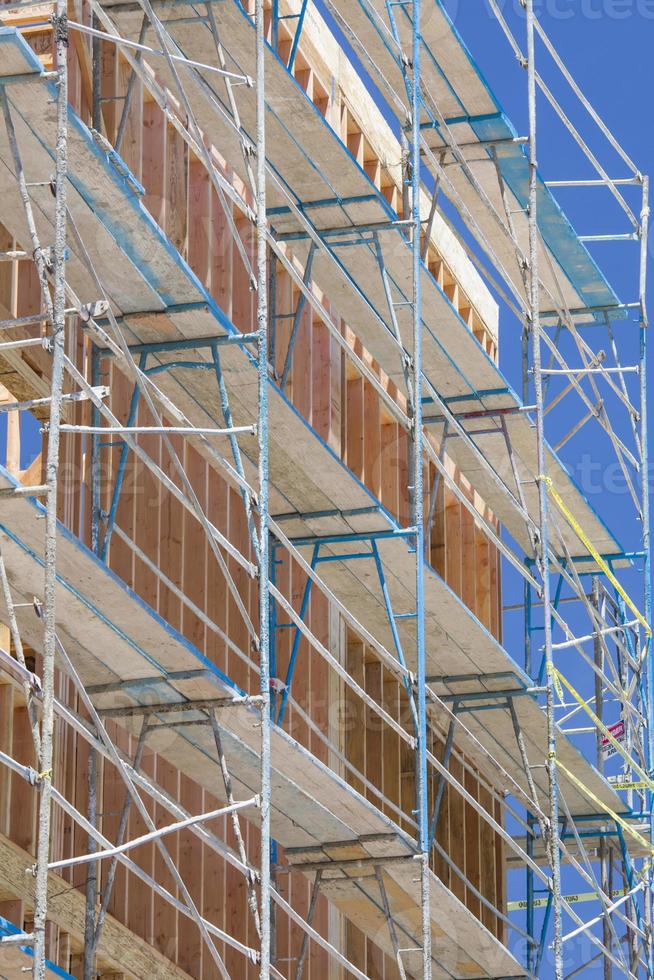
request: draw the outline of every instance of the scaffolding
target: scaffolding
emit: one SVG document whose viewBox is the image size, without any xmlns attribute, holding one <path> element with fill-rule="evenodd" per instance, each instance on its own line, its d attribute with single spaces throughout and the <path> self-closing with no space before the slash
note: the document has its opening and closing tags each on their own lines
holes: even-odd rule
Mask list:
<svg viewBox="0 0 654 980">
<path fill-rule="evenodd" d="M 390 205 L 292 76 L 316 10 L 307 0 L 186 2 L 89 0 L 85 18 L 58 0 L 52 18 L 56 50 L 53 70 L 46 70 L 15 27 L 0 27 L 0 93 L 3 121 L 0 219 L 36 266 L 42 314 L 0 322 L 2 332 L 36 325 L 39 335 L 0 343 L 0 352 L 38 346 L 51 360 L 49 395 L 9 404 L 12 410 L 47 406 L 47 460 L 43 485 L 27 486 L 0 472 L 0 578 L 14 655 L 0 652 L 0 669 L 23 691 L 33 735 L 36 769 L 0 752 L 1 765 L 39 790 L 33 929 L 25 933 L 0 920 L 0 956 L 32 957 L 32 975 L 42 980 L 58 969 L 45 958 L 52 872 L 85 866 L 83 977 L 94 978 L 117 869 L 126 868 L 197 927 L 214 969 L 227 979 L 226 948 L 266 977 L 303 977 L 312 943 L 345 975 L 367 976 L 314 921 L 322 896 L 386 952 L 403 978 L 542 976 L 551 949 L 553 976 L 573 976 L 600 960 L 606 976 L 653 977 L 654 668 L 652 664 L 646 379 L 648 183 L 584 95 L 525 0 L 525 42 L 516 37 L 496 0 L 488 4 L 527 78 L 528 134 L 519 137 L 494 99 L 438 0 L 321 0 L 320 14 L 365 70 L 397 128 L 402 155 L 402 207 Z M 138 83 L 206 172 L 255 297 L 252 330 L 240 332 L 149 214 L 138 182 L 120 156 Z M 296 343 L 309 307 L 347 362 L 365 379 L 408 443 L 408 513 L 402 522 L 337 457 L 286 397 Z M 129 458 L 134 458 L 200 528 L 239 620 L 239 641 L 193 602 L 118 522 Z M 497 641 L 431 566 L 430 543 L 438 490 L 445 487 L 472 516 L 524 593 L 505 615 L 523 617 L 523 664 Z M 408 817 L 292 695 L 300 643 L 415 757 L 415 803 Z M 429 267 L 429 248 L 443 198 L 457 214 L 448 231 L 521 327 L 522 391 L 518 396 Z M 243 876 L 254 941 L 245 943 L 205 918 L 165 841 L 184 828 Z M 494 904 L 438 843 L 444 792 L 456 793 L 505 847 L 511 900 Z M 229 650 L 249 684 L 235 683 L 122 582 L 107 564 L 116 538 Z M 625 549 L 569 475 L 570 457 L 591 425 L 614 458 L 625 489 L 615 523 L 640 529 Z M 406 693 L 407 716 L 398 720 L 315 631 L 307 611 L 317 594 Z M 84 439 L 89 451 L 90 548 L 58 521 L 59 447 L 63 439 Z M 184 445 L 191 445 L 241 499 L 249 547 L 236 547 L 187 472 Z M 537 111 L 546 102 L 594 176 L 544 182 L 537 163 Z M 551 192 L 563 187 L 611 195 L 629 231 L 577 237 Z M 53 737 L 59 723 L 90 745 L 88 809 L 84 814 L 54 785 Z M 214 793 L 221 805 L 191 814 L 141 767 L 146 744 Z M 594 241 L 638 248 L 636 299 L 621 303 L 585 247 Z M 117 49 L 130 69 L 113 144 L 106 139 L 100 73 L 101 45 Z M 100 830 L 96 792 L 99 761 L 115 766 L 125 794 L 114 840 Z M 91 131 L 68 104 L 69 45 L 90 60 Z M 51 823 L 55 809 L 72 818 L 89 843 L 86 852 L 52 860 Z M 584 138 L 536 61 L 539 46 L 593 126 Z M 287 916 L 303 934 L 292 965 L 279 960 L 274 939 L 277 916 Z M 129 411 L 119 419 L 102 377 L 114 363 L 130 382 Z M 433 870 L 439 857 L 491 918 L 473 915 Z M 143 843 L 154 843 L 171 885 L 168 889 L 129 855 Z M 283 879 L 301 872 L 312 885 L 306 916 L 283 896 Z M 445 452 L 484 499 L 493 517 L 476 510 L 445 463 Z M 299 605 L 278 580 L 281 554 L 302 576 Z M 582 935 L 591 946 L 587 961 L 564 971 L 566 945 Z M 103 508 L 102 453 L 117 446 L 109 506 Z M 275 284 L 282 270 L 298 295 L 291 312 L 281 312 Z M 92 353 L 83 369 L 66 341 L 75 322 Z M 315 281 L 335 302 L 367 353 L 351 345 Z M 613 178 L 595 147 L 600 136 L 627 170 Z M 291 707 L 312 736 L 308 746 L 284 729 Z M 283 628 L 292 636 L 285 677 L 278 677 L 277 646 Z M 57 696 L 56 670 L 69 678 L 79 709 Z M 137 749 L 130 759 L 113 734 L 115 724 L 131 734 Z M 129 810 L 139 813 L 146 832 L 129 840 Z M 469 790 L 470 764 L 469 755 L 488 804 Z M 43 655 L 39 677 L 29 668 L 27 645 Z M 242 574 L 256 593 L 256 614 L 243 598 Z M 79 402 L 89 409 L 85 423 L 64 411 Z M 254 849 L 245 827 L 249 819 L 260 829 Z M 151 816 L 154 803 L 167 813 L 165 826 Z M 220 817 L 230 843 L 208 825 Z"/>
</svg>

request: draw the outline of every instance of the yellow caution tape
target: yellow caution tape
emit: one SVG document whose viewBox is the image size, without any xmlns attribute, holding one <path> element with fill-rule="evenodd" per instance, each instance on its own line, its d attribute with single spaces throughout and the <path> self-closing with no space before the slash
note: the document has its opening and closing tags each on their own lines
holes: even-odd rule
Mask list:
<svg viewBox="0 0 654 980">
<path fill-rule="evenodd" d="M 561 896 L 564 901 L 569 904 L 585 903 L 599 900 L 596 892 L 589 892 L 585 893 L 574 893 Z M 506 903 L 508 911 L 525 910 L 529 905 L 526 900 L 517 900 Z M 535 898 L 533 901 L 533 908 L 539 908 L 547 906 L 548 902 L 548 898 Z M 612 890 L 610 897 L 613 899 L 622 897 L 628 893 L 626 888 Z"/>
<path fill-rule="evenodd" d="M 560 702 L 563 703 L 564 699 L 563 691 L 558 674 L 558 672 L 552 663 L 548 661 L 546 667 L 546 672 L 552 679 L 555 690 Z"/>
<path fill-rule="evenodd" d="M 652 630 L 642 614 L 625 591 L 605 561 L 601 557 L 589 539 L 567 507 L 558 493 L 554 488 L 551 478 L 541 475 L 537 479 L 544 482 L 548 492 L 565 518 L 600 568 L 633 613 L 645 630 L 647 636 L 652 637 Z"/>
<path fill-rule="evenodd" d="M 552 673 L 566 688 L 590 718 L 599 730 L 639 777 L 646 784 L 646 788 L 654 790 L 654 781 L 648 775 L 633 759 L 613 735 L 606 725 L 599 719 L 586 702 L 562 673 L 552 666 Z"/>
<path fill-rule="evenodd" d="M 605 812 L 618 824 L 622 827 L 624 831 L 641 845 L 650 856 L 654 856 L 654 847 L 625 820 L 599 799 L 585 784 L 569 771 L 565 765 L 557 758 L 557 768 L 564 772 L 568 779 L 590 800 L 597 805 Z"/>
<path fill-rule="evenodd" d="M 614 789 L 622 791 L 646 789 L 650 788 L 649 782 L 642 780 L 635 781 L 617 782 L 610 781 L 610 784 Z"/>
</svg>

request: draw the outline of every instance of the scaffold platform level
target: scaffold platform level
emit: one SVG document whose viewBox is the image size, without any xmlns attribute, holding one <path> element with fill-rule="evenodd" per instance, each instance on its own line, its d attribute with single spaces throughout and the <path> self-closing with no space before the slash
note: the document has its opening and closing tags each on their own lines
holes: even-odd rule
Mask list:
<svg viewBox="0 0 654 980">
<path fill-rule="evenodd" d="M 149 735 L 148 746 L 210 791 L 220 796 L 214 739 L 208 725 L 184 725 L 203 717 L 191 702 L 243 696 L 242 692 L 183 637 L 155 613 L 71 533 L 59 527 L 57 584 L 58 634 L 98 709 L 156 705 L 189 701 L 189 708 L 173 718 L 162 711 Z M 283 730 L 272 726 L 272 828 L 276 840 L 299 853 L 348 841 L 361 846 L 368 858 L 395 858 L 415 854 L 414 840 Z M 456 964 L 455 975 L 483 977 L 524 975 L 510 953 L 463 904 L 432 875 L 431 888 L 438 900 L 433 905 L 434 967 L 436 976 L 450 976 L 441 963 Z M 35 500 L 6 499 L 0 537 L 15 600 L 27 604 L 17 610 L 22 637 L 38 652 L 42 647 L 42 622 L 30 605 L 36 576 L 43 564 L 43 508 Z M 247 704 L 233 704 L 217 712 L 221 735 L 237 799 L 256 795 L 260 768 L 260 728 L 257 711 Z M 389 895 L 406 938 L 418 946 L 420 905 L 415 866 L 409 859 L 408 870 L 400 870 L 394 861 L 385 868 L 392 881 Z M 358 926 L 392 953 L 391 941 L 379 933 L 378 909 L 362 896 L 355 913 Z M 344 914 L 354 914 L 351 893 L 331 897 Z M 115 720 L 136 735 L 142 718 L 138 715 Z M 441 926 L 443 914 L 459 925 L 455 934 L 446 935 Z M 16 485 L 5 471 L 0 469 L 0 488 Z"/>
<path fill-rule="evenodd" d="M 78 121 L 70 130 L 71 183 L 78 195 L 68 204 L 78 224 L 87 223 L 87 242 L 98 251 L 94 258 L 103 277 L 124 250 L 133 260 L 123 266 L 122 295 L 114 299 L 117 307 L 125 301 L 123 324 L 137 343 L 231 334 L 235 330 L 158 228 L 123 175 L 93 143 L 87 131 Z M 336 534 L 364 535 L 400 530 L 373 495 L 351 473 L 271 381 L 271 514 L 292 518 L 282 524 L 288 536 L 319 538 Z M 426 609 L 429 626 L 427 645 L 430 673 L 444 675 L 519 672 L 519 667 L 439 577 L 427 566 Z M 353 562 L 349 559 L 321 567 L 320 575 L 351 610 L 359 622 L 390 649 L 391 641 L 378 581 L 372 560 Z M 166 373 L 160 382 L 163 391 L 171 394 L 195 425 L 223 423 L 217 416 L 215 381 L 204 371 Z M 237 424 L 256 421 L 256 376 L 247 355 L 234 344 L 221 349 L 221 362 Z M 524 786 L 524 773 L 507 712 L 495 710 L 470 715 L 470 725 L 493 752 L 497 750 L 508 771 Z M 395 610 L 415 607 L 409 584 L 413 582 L 414 559 L 399 535 L 379 541 L 378 547 Z M 606 804 L 619 808 L 619 798 L 567 740 L 562 740 L 561 757 Z M 521 696 L 517 709 L 535 758 L 543 752 L 546 718 L 535 700 Z M 38 88 L 27 98 L 21 96 L 23 85 L 11 89 L 12 104 L 32 122 L 22 133 L 26 139 L 37 122 L 46 137 L 55 133 L 46 126 L 47 100 L 35 98 Z M 84 271 L 72 241 L 67 276 L 77 293 L 83 284 Z M 577 789 L 563 781 L 573 812 L 587 812 L 589 803 Z M 398 626 L 409 650 L 414 646 L 410 620 Z M 29 146 L 38 164 L 38 148 L 42 146 L 44 172 L 49 153 L 35 138 Z M 592 514 L 582 496 L 576 496 L 574 513 Z M 256 463 L 251 436 L 242 440 L 244 454 Z M 175 355 L 154 354 L 163 363 Z M 90 290 L 82 296 L 90 300 L 97 294 Z M 151 312 L 134 312 L 150 304 Z M 15 33 L 17 47 L 26 47 Z M 598 550 L 606 543 L 595 539 Z M 469 689 L 460 685 L 449 692 Z"/>
<path fill-rule="evenodd" d="M 368 866 L 368 871 L 344 870 L 339 862 L 369 859 L 371 852 L 379 851 L 379 845 L 372 842 L 364 846 L 358 843 L 303 851 L 286 851 L 289 863 L 299 868 L 310 861 L 313 869 L 319 863 L 321 875 L 320 890 L 323 895 L 343 909 L 347 909 L 347 915 L 354 923 L 366 916 L 377 921 L 373 939 L 392 956 L 393 952 L 387 939 L 388 924 L 379 900 L 379 887 L 374 868 Z M 513 975 L 504 971 L 517 969 L 506 949 L 488 931 L 475 949 L 466 948 L 464 937 L 471 925 L 469 918 L 472 914 L 466 909 L 463 919 L 451 918 L 449 910 L 451 893 L 435 874 L 430 876 L 431 908 L 442 910 L 433 926 L 434 944 L 438 951 L 434 953 L 433 977 L 442 980 L 453 977 L 472 980 L 484 977 L 525 977 L 525 971 L 519 968 Z M 384 881 L 397 927 L 401 946 L 409 937 L 420 935 L 420 884 L 415 865 L 410 862 L 393 862 L 384 866 Z M 421 950 L 408 950 L 402 957 L 408 976 L 421 976 Z"/>
<path fill-rule="evenodd" d="M 564 864 L 570 863 L 570 855 L 580 861 L 586 856 L 592 859 L 600 858 L 603 843 L 605 848 L 608 842 L 620 843 L 618 835 L 614 830 L 609 836 L 605 830 L 603 834 L 598 833 L 597 828 L 592 826 L 578 829 L 583 846 L 583 852 L 575 838 L 573 829 L 561 835 L 567 851 L 560 857 Z M 651 853 L 650 847 L 633 837 L 629 839 L 629 853 L 632 860 L 641 859 L 647 859 Z M 532 857 L 535 862 L 544 867 L 548 865 L 548 858 L 543 840 L 539 837 L 533 842 Z M 649 828 L 645 821 L 634 821 L 631 826 L 645 841 L 649 836 Z M 507 869 L 518 870 L 521 866 L 516 854 L 507 849 L 506 858 Z M 516 840 L 523 848 L 526 844 L 526 837 L 517 835 Z"/>
<path fill-rule="evenodd" d="M 516 233 L 524 254 L 528 252 L 528 159 L 523 146 L 514 140 L 518 134 L 495 97 L 441 3 L 433 3 L 421 26 L 422 49 L 422 83 L 436 104 L 477 181 L 500 215 L 505 212 L 491 147 L 495 148 L 499 170 L 508 193 Z M 552 193 L 538 176 L 538 215 L 539 229 L 556 271 L 554 276 L 541 241 L 539 271 L 546 289 L 541 291 L 541 313 L 557 313 L 552 297 L 570 310 L 615 309 L 615 315 L 621 316 L 619 300 L 569 222 Z M 403 92 L 404 83 L 398 48 L 389 28 L 387 7 L 383 0 L 333 0 L 335 7 L 359 38 L 390 84 Z M 448 166 L 448 177 L 471 212 L 520 293 L 524 296 L 524 286 L 513 243 L 485 208 L 480 207 L 477 192 L 461 166 Z M 407 51 L 411 41 L 412 17 L 408 4 L 395 7 L 395 21 L 400 41 Z M 448 143 L 430 114 L 423 117 L 423 135 L 436 156 Z"/>
<path fill-rule="evenodd" d="M 402 353 L 392 329 L 391 315 L 380 300 L 383 294 L 376 244 L 364 228 L 398 221 L 398 216 L 276 56 L 268 48 L 266 94 L 271 132 L 269 162 L 278 180 L 286 183 L 289 196 L 330 248 L 331 256 L 319 247 L 312 261 L 315 278 L 388 376 L 406 393 Z M 535 524 L 538 520 L 537 458 L 535 425 L 499 368 L 487 354 L 429 271 L 423 266 L 423 374 L 456 415 L 480 409 L 486 413 L 484 423 L 462 419 L 462 427 L 475 441 L 495 472 L 503 476 L 515 496 L 507 441 L 498 419 L 503 413 L 528 511 Z M 524 520 L 472 448 L 461 438 L 448 439 L 448 453 L 520 545 L 529 553 L 530 541 Z M 401 228 L 388 228 L 376 236 L 396 304 L 395 315 L 404 350 L 412 352 L 410 247 Z M 601 553 L 618 556 L 623 548 L 586 500 L 557 454 L 548 448 L 548 472 L 571 513 Z M 189 12 L 185 3 L 155 4 L 156 11 L 184 55 L 200 63 L 210 61 L 216 44 L 203 16 Z M 188 86 L 187 96 L 200 127 L 207 133 L 221 135 L 216 140 L 232 169 L 242 171 L 242 145 L 225 139 L 232 129 L 222 124 L 214 106 L 225 97 L 205 72 L 206 87 Z M 233 71 L 252 72 L 252 24 L 238 4 L 232 1 L 214 6 L 226 53 L 239 52 L 230 62 Z M 292 244 L 293 251 L 306 260 L 311 241 L 288 206 L 269 210 L 274 230 Z M 110 7 L 114 19 L 124 36 L 137 37 L 143 13 L 138 5 Z M 239 99 L 241 122 L 245 135 L 253 133 L 255 109 L 253 92 L 243 87 Z M 588 554 L 574 531 L 564 524 L 562 531 L 570 556 Z M 159 77 L 176 90 L 162 59 L 148 59 Z M 352 229 L 347 238 L 326 236 L 325 229 Z M 436 422 L 431 427 L 437 437 L 444 427 Z M 573 295 L 569 302 L 574 309 L 582 300 Z M 589 264 L 591 258 L 575 237 Z M 294 118 L 292 132 L 285 120 Z M 149 42 L 157 41 L 150 29 Z"/>
</svg>

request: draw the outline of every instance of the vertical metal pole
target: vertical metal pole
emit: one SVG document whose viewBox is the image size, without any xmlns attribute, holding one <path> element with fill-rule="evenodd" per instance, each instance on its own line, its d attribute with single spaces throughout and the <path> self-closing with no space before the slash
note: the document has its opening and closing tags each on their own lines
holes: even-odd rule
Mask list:
<svg viewBox="0 0 654 980">
<path fill-rule="evenodd" d="M 531 595 L 531 585 L 525 577 L 524 584 L 524 633 L 525 655 L 525 671 L 531 679 L 532 678 L 533 662 L 532 654 L 531 635 L 532 600 Z"/>
<path fill-rule="evenodd" d="M 105 921 L 112 895 L 118 864 L 118 857 L 114 856 L 109 863 L 102 891 L 100 906 L 95 921 L 93 940 L 94 955 L 100 943 Z M 115 842 L 116 846 L 120 846 L 124 842 L 128 827 L 128 821 L 132 803 L 132 797 L 128 788 L 121 808 Z M 141 768 L 149 728 L 148 717 L 144 716 L 131 768 L 136 772 Z"/>
<path fill-rule="evenodd" d="M 55 658 L 57 482 L 59 461 L 59 435 L 64 360 L 65 306 L 66 197 L 67 160 L 67 52 L 68 40 L 66 0 L 57 0 L 53 21 L 56 51 L 57 91 L 57 123 L 55 169 L 55 221 L 53 270 L 54 284 L 52 330 L 52 372 L 50 420 L 46 467 L 45 568 L 44 577 L 44 642 L 42 676 L 43 693 L 39 785 L 40 789 L 35 884 L 33 978 L 44 980 L 46 968 L 45 942 L 46 936 L 48 866 L 49 859 L 54 721 L 54 662 Z"/>
<path fill-rule="evenodd" d="M 594 639 L 594 660 L 596 668 L 594 680 L 595 698 L 595 713 L 601 722 L 603 720 L 603 691 L 602 676 L 604 672 L 604 652 L 599 633 L 596 631 Z M 601 731 L 597 728 L 596 735 L 596 764 L 599 772 L 604 773 L 604 763 L 602 751 L 602 745 L 603 737 Z M 600 609 L 600 593 L 599 580 L 597 576 L 592 576 L 591 603 L 599 615 Z"/>
<path fill-rule="evenodd" d="M 322 881 L 322 870 L 317 870 L 313 886 L 307 918 L 307 923 L 311 926 L 314 918 Z M 304 969 L 304 965 L 309 947 L 309 936 L 308 932 L 304 932 L 300 952 L 297 961 L 295 973 L 295 980 L 302 980 Z"/>
<path fill-rule="evenodd" d="M 604 670 L 604 649 L 598 632 L 596 632 L 594 640 L 594 661 L 596 668 L 594 681 L 595 697 L 595 713 L 601 722 L 603 719 L 603 689 L 602 678 Z M 600 885 L 605 894 L 610 894 L 609 885 L 608 845 L 605 837 L 601 835 L 599 848 L 600 870 Z M 598 576 L 592 576 L 591 602 L 599 617 L 600 610 L 600 585 Z M 599 772 L 604 773 L 604 762 L 602 750 L 602 735 L 599 728 L 596 733 L 596 764 Z M 612 943 L 612 935 L 609 921 L 606 915 L 602 920 L 602 941 L 605 947 L 610 950 Z M 607 955 L 602 954 L 603 974 L 605 980 L 611 980 L 612 974 L 612 963 Z"/>
<path fill-rule="evenodd" d="M 101 451 L 100 446 L 101 438 L 99 434 L 94 433 L 91 437 L 91 549 L 97 556 L 100 550 L 101 484 L 102 480 L 101 467 Z M 99 385 L 101 374 L 99 348 L 91 341 L 91 384 L 95 387 Z M 91 413 L 91 424 L 95 429 L 101 425 L 101 416 L 98 407 L 93 402 Z"/>
<path fill-rule="evenodd" d="M 600 859 L 600 884 L 604 893 L 610 895 L 609 872 L 609 849 L 607 840 L 603 835 L 600 839 L 599 857 Z M 611 925 L 607 916 L 604 916 L 602 922 L 602 941 L 607 950 L 611 951 L 612 947 L 612 934 Z M 606 954 L 602 955 L 604 980 L 612 980 L 613 971 L 612 962 Z"/>
<path fill-rule="evenodd" d="M 261 884 L 260 888 L 261 916 L 261 949 L 260 980 L 268 980 L 271 962 L 271 929 L 270 822 L 271 776 L 270 742 L 271 738 L 270 692 L 269 575 L 269 520 L 268 357 L 267 248 L 265 103 L 265 35 L 264 0 L 256 0 L 255 12 L 256 44 L 256 151 L 257 155 L 256 178 L 257 204 L 257 318 L 258 340 L 258 422 L 259 484 L 259 624 L 260 690 L 262 697 L 261 726 Z"/>
<path fill-rule="evenodd" d="M 269 269 L 268 273 L 269 283 L 269 361 L 275 371 L 276 369 L 277 353 L 277 322 L 278 318 L 277 311 L 277 259 L 272 249 L 269 249 Z"/>
<path fill-rule="evenodd" d="M 95 976 L 94 968 L 95 952 L 95 916 L 98 893 L 98 862 L 93 862 L 88 865 L 86 884 L 85 924 L 83 962 L 83 980 L 94 980 Z M 97 827 L 97 752 L 92 746 L 89 753 L 87 776 L 88 794 L 87 817 L 92 827 Z M 97 849 L 97 843 L 95 837 L 89 833 L 87 837 L 87 853 L 94 853 Z"/>
<path fill-rule="evenodd" d="M 421 870 L 421 904 L 422 920 L 423 980 L 431 980 L 431 933 L 427 745 L 424 580 L 423 431 L 422 412 L 421 259 L 421 221 L 420 202 L 421 184 L 420 129 L 421 113 L 420 75 L 421 37 L 421 0 L 413 0 L 411 135 L 410 157 L 411 165 L 412 251 L 413 277 L 413 393 L 413 429 L 412 520 L 415 528 L 416 588 L 416 639 L 418 698 L 417 767 L 417 815 Z"/>
<path fill-rule="evenodd" d="M 527 902 L 526 915 L 526 930 L 530 938 L 535 938 L 534 873 L 531 867 L 527 866 L 526 873 L 526 898 Z M 535 830 L 536 822 L 531 814 L 527 813 L 528 832 L 526 839 L 526 850 L 529 857 L 533 860 L 535 851 L 533 834 Z M 527 968 L 530 974 L 535 972 L 535 966 L 537 957 L 535 948 L 531 943 L 527 943 Z"/>
<path fill-rule="evenodd" d="M 640 318 L 640 405 L 642 524 L 643 554 L 644 616 L 648 624 L 652 623 L 650 514 L 649 489 L 649 459 L 647 413 L 647 334 L 649 325 L 646 299 L 649 215 L 649 178 L 644 175 L 642 186 L 642 201 L 640 235 L 640 263 L 639 286 Z M 646 636 L 642 639 L 646 646 L 647 680 L 646 688 L 647 706 L 647 752 L 650 775 L 654 774 L 654 663 L 652 659 L 652 648 L 651 637 Z M 654 883 L 654 866 L 650 862 L 649 885 L 645 895 L 648 910 L 650 927 L 652 922 L 652 887 Z M 647 935 L 647 958 L 650 974 L 654 974 L 654 953 L 651 927 Z M 654 832 L 654 794 L 650 790 L 647 795 L 649 807 L 650 837 Z"/>
<path fill-rule="evenodd" d="M 529 340 L 529 331 L 526 325 L 522 328 L 521 337 L 522 367 L 522 398 L 524 406 L 529 404 L 529 385 L 528 362 Z"/>
<path fill-rule="evenodd" d="M 271 45 L 276 54 L 278 52 L 279 34 L 279 0 L 272 0 L 271 15 Z"/>
<path fill-rule="evenodd" d="M 91 120 L 93 129 L 100 133 L 103 133 L 103 127 L 101 101 L 102 59 L 102 40 L 95 35 L 92 39 L 92 95 Z M 94 13 L 92 21 L 94 30 L 100 30 L 101 26 L 97 16 Z"/>
<path fill-rule="evenodd" d="M 541 365 L 541 330 L 539 310 L 540 298 L 538 259 L 537 188 L 536 98 L 535 45 L 534 11 L 533 0 L 526 0 L 529 133 L 529 231 L 530 295 L 529 299 L 532 340 L 532 360 L 536 415 L 539 502 L 539 515 L 541 542 L 540 564 L 543 583 L 543 607 L 547 697 L 547 770 L 549 786 L 549 856 L 552 875 L 552 884 L 554 931 L 553 949 L 554 953 L 554 970 L 557 980 L 562 980 L 562 932 L 558 789 L 556 759 L 556 726 L 554 712 L 551 595 L 549 559 L 548 506 L 544 425 L 544 404 Z"/>
</svg>

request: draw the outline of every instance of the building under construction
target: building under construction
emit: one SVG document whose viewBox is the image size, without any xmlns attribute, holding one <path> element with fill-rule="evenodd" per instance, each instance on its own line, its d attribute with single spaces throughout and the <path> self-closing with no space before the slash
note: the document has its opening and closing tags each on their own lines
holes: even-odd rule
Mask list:
<svg viewBox="0 0 654 980">
<path fill-rule="evenodd" d="M 281 978 L 285 980 L 617 976 L 653 979 L 654 670 L 651 657 L 646 375 L 648 182 L 561 59 L 528 0 L 520 18 L 507 19 L 499 0 L 478 4 L 522 87 L 526 132 L 515 129 L 439 0 L 54 0 L 0 5 L 0 408 L 7 434 L 0 500 L 0 970 L 5 978 Z M 565 145 L 575 172 L 546 173 L 538 164 L 539 123 Z M 574 478 L 587 452 L 601 462 L 600 490 Z M 576 230 L 562 208 L 588 219 Z M 630 266 L 616 287 L 609 272 Z"/>
</svg>

